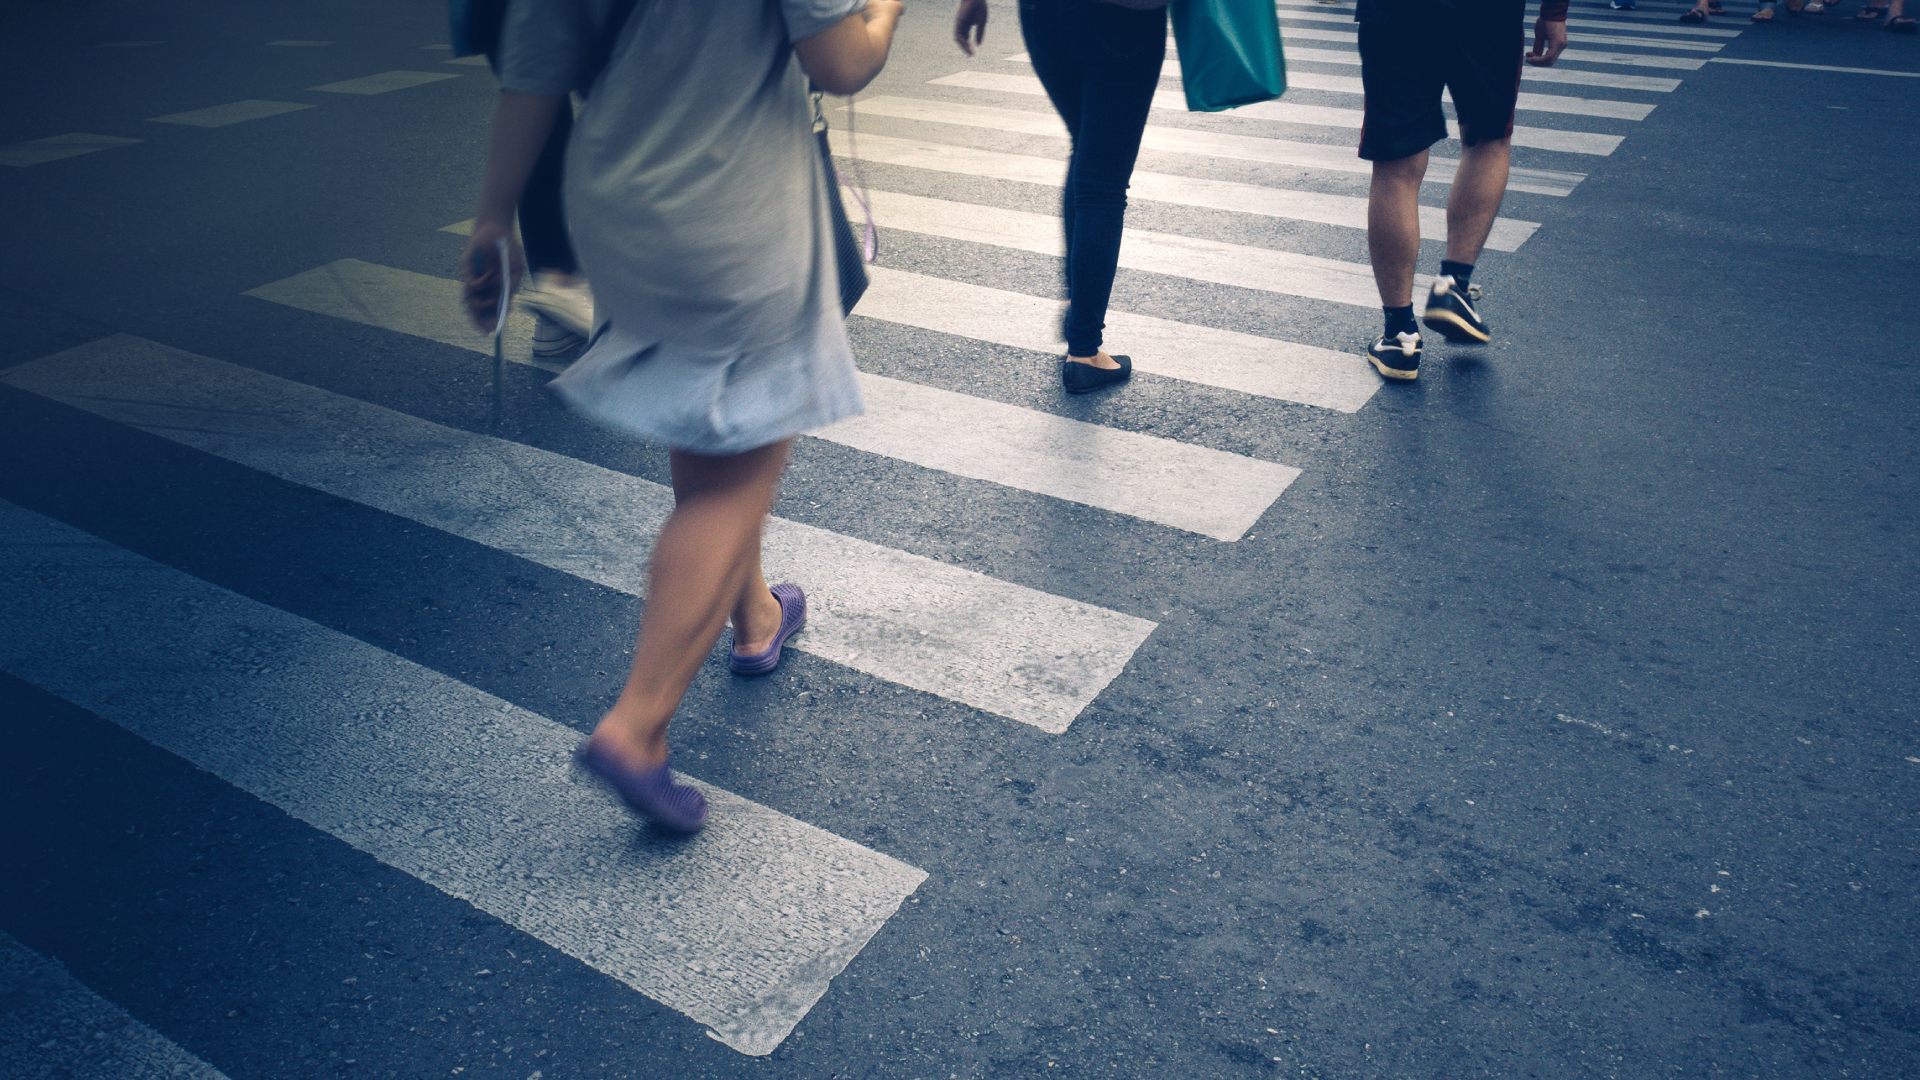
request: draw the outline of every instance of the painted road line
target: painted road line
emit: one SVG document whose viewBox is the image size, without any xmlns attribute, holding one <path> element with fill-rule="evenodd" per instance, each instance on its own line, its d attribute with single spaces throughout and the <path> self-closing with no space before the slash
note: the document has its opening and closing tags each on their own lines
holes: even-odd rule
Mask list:
<svg viewBox="0 0 1920 1080">
<path fill-rule="evenodd" d="M 1369 266 L 1296 253 L 1130 229 L 1125 229 L 1118 265 L 1124 268 L 1268 292 L 1373 308 L 1380 303 Z M 1065 256 L 1061 220 L 1054 216 L 875 190 L 869 192 L 876 219 L 884 227 L 1060 257 Z"/>
<path fill-rule="evenodd" d="M 490 63 L 484 55 L 461 57 L 443 61 L 443 63 L 470 66 L 477 66 L 490 67 Z"/>
<path fill-rule="evenodd" d="M 1561 55 L 1561 60 L 1577 59 L 1589 62 L 1672 68 L 1686 70 L 1697 70 L 1704 60 L 1666 56 L 1605 53 L 1591 53 L 1582 48 L 1572 47 Z M 1284 35 L 1289 39 L 1337 42 L 1349 44 L 1357 43 L 1357 34 L 1302 28 L 1289 28 Z M 1289 48 L 1288 57 L 1294 53 Z"/>
<path fill-rule="evenodd" d="M 1518 95 L 1516 107 L 1521 110 L 1577 115 L 1586 115 L 1637 121 L 1644 119 L 1656 107 L 1651 104 L 1559 95 L 1547 95 L 1522 92 Z M 1290 69 L 1286 76 L 1288 87 L 1364 95 L 1363 81 L 1359 77 L 1331 75 Z M 1164 76 L 1160 84 L 1166 89 L 1180 89 L 1183 80 L 1177 75 Z M 1029 54 L 1021 53 L 1007 59 L 1016 62 L 1030 62 Z M 1451 93 L 1443 88 L 1443 101 L 1451 103 Z"/>
<path fill-rule="evenodd" d="M 1561 56 L 1557 62 L 1585 63 L 1695 71 L 1704 66 L 1706 60 L 1701 59 L 1593 51 L 1582 48 L 1569 47 Z"/>
<path fill-rule="evenodd" d="M 1543 68 L 1527 65 L 1521 73 L 1524 80 L 1598 86 L 1616 89 L 1639 90 L 1668 93 L 1680 86 L 1680 79 L 1620 74 L 1559 67 Z M 1360 62 L 1357 52 L 1326 50 L 1289 46 L 1285 52 L 1288 62 L 1311 62 L 1359 66 Z"/>
<path fill-rule="evenodd" d="M 336 43 L 335 41 L 321 40 L 275 40 L 267 43 L 271 46 L 292 47 L 325 47 Z"/>
<path fill-rule="evenodd" d="M 1836 66 L 1791 63 L 1759 60 L 1725 58 L 1715 57 L 1712 62 L 1802 70 L 1865 74 L 1897 77 L 1920 78 L 1920 72 L 1899 71 Z"/>
<path fill-rule="evenodd" d="M 1584 42 L 1691 51 L 1715 52 L 1725 47 L 1723 42 L 1691 41 L 1677 38 L 1669 39 L 1625 37 L 1589 33 L 1583 30 L 1569 33 L 1570 41 L 1576 43 Z M 1305 38 L 1316 40 L 1357 42 L 1357 32 L 1331 32 L 1287 25 L 1290 20 L 1308 19 L 1309 15 L 1281 12 L 1282 38 Z M 1351 18 L 1321 16 L 1353 26 Z"/>
<path fill-rule="evenodd" d="M 1253 161 L 1283 166 L 1362 174 L 1371 173 L 1371 163 L 1357 159 L 1352 148 L 1148 124 L 1143 133 L 1142 148 L 1150 151 Z M 863 116 L 879 116 L 1032 135 L 1067 140 L 1068 132 L 1053 111 L 1016 110 L 936 100 L 884 96 L 860 100 L 857 111 Z M 1586 175 L 1582 173 L 1513 168 L 1507 190 L 1566 197 Z M 1450 184 L 1457 169 L 1457 159 L 1430 157 L 1427 181 Z"/>
<path fill-rule="evenodd" d="M 920 384 L 862 374 L 861 385 L 868 412 L 810 434 L 816 437 L 936 470 L 1079 503 L 1231 542 L 1241 539 L 1302 471 L 1293 467 L 1035 411 Z"/>
<path fill-rule="evenodd" d="M 10 1078 L 71 1077 L 86 1080 L 227 1080 L 225 1075 L 140 1022 L 75 979 L 61 964 L 40 955 L 0 930 L 0 987 L 5 987 L 6 1008 L 0 1011 L 0 1074 Z"/>
<path fill-rule="evenodd" d="M 868 413 L 808 434 L 818 438 L 956 475 L 1075 502 L 1228 541 L 1238 540 L 1299 473 L 1299 469 L 1171 440 L 1092 425 L 1038 411 L 862 373 Z M 342 260 L 247 293 L 294 307 L 486 352 L 491 345 L 466 326 L 458 312 L 459 283 L 355 260 Z M 408 304 L 391 322 L 381 320 Z"/>
<path fill-rule="evenodd" d="M 201 109 L 149 118 L 149 122 L 165 123 L 214 128 L 315 107 L 309 104 L 249 99 Z"/>
<path fill-rule="evenodd" d="M 105 718 L 359 849 L 503 920 L 708 1027 L 714 1037 L 746 1055 L 773 1051 L 927 874 L 915 867 L 708 785 L 700 785 L 713 807 L 708 827 L 686 843 L 637 842 L 633 816 L 569 765 L 582 735 L 567 727 L 336 631 L 214 586 L 12 504 L 0 502 L 0 668 Z"/>
<path fill-rule="evenodd" d="M 260 471 L 378 509 L 631 595 L 645 595 L 647 558 L 636 537 L 650 536 L 672 511 L 672 492 L 658 484 L 517 443 L 452 429 L 349 398 L 127 336 L 116 336 L 7 371 L 7 382 Z M 768 571 L 807 586 L 812 602 L 808 626 L 789 646 L 886 680 L 1059 734 L 1121 671 L 1157 624 L 803 524 L 773 517 L 764 533 Z"/>
<path fill-rule="evenodd" d="M 1565 22 L 1570 29 L 1583 28 L 1672 34 L 1677 37 L 1706 37 L 1731 38 L 1739 36 L 1742 31 L 1736 30 L 1691 27 L 1683 25 L 1629 22 L 1625 20 L 1607 19 L 1569 18 Z M 1282 20 L 1343 23 L 1350 26 L 1355 23 L 1351 12 L 1315 3 L 1308 7 L 1300 3 L 1292 3 L 1283 1 L 1276 4 L 1278 17 Z M 1289 29 L 1283 25 L 1283 38 Z"/>
<path fill-rule="evenodd" d="M 323 314 L 380 327 L 466 349 L 492 350 L 484 338 L 459 316 L 460 302 L 456 292 L 450 301 L 444 279 L 418 274 L 405 274 L 355 260 L 346 260 L 250 291 L 248 295 Z M 518 307 L 511 311 L 502 344 L 506 360 L 558 373 L 566 364 L 532 356 L 535 317 Z M 443 231 L 471 234 L 470 220 L 447 227 Z"/>
<path fill-rule="evenodd" d="M 1110 310 L 1106 322 L 1106 338 L 1133 356 L 1137 370 L 1269 398 L 1297 402 L 1353 414 L 1379 389 L 1380 380 L 1346 353 L 1262 337 Z M 1064 302 L 874 266 L 856 315 L 1044 353 L 1063 353 L 1060 331 Z"/>
<path fill-rule="evenodd" d="M 144 140 L 85 133 L 69 133 L 0 147 L 0 164 L 16 167 L 27 167 L 116 147 L 139 143 Z"/>
<path fill-rule="evenodd" d="M 1367 226 L 1367 198 L 1134 170 L 1128 183 L 1130 199 L 1287 219 L 1364 230 Z M 1056 159 L 1006 153 L 868 133 L 857 137 L 858 157 L 864 161 L 1058 188 L 1064 183 L 1065 163 Z M 1497 217 L 1485 246 L 1496 251 L 1516 251 L 1539 227 L 1539 223 Z M 1420 207 L 1422 229 L 1430 235 L 1446 234 L 1446 210 L 1441 207 Z M 852 155 L 857 142 L 850 133 L 835 128 L 830 137 L 836 154 Z"/>
<path fill-rule="evenodd" d="M 1518 110 L 1601 117 L 1634 121 L 1643 120 L 1655 108 L 1653 104 L 1520 92 L 1517 97 Z M 1289 69 L 1286 76 L 1289 89 L 1297 88 L 1351 94 L 1364 94 L 1362 79 L 1355 76 L 1337 76 Z M 1450 92 L 1443 90 L 1443 100 L 1451 104 Z"/>
<path fill-rule="evenodd" d="M 1236 107 L 1231 113 L 1237 117 L 1278 122 L 1359 130 L 1363 126 L 1364 112 L 1360 110 L 1267 101 Z M 1513 145 L 1566 152 L 1603 156 L 1611 154 L 1624 137 L 1566 130 L 1514 126 Z M 952 86 L 1044 97 L 1044 90 L 1036 77 L 1006 73 L 964 71 L 929 81 L 931 85 Z M 1153 108 L 1172 112 L 1188 113 L 1183 93 L 1162 90 L 1154 95 Z"/>
<path fill-rule="evenodd" d="M 312 91 L 365 95 L 374 95 L 460 77 L 453 73 L 408 71 L 400 70 L 307 88 Z"/>
</svg>

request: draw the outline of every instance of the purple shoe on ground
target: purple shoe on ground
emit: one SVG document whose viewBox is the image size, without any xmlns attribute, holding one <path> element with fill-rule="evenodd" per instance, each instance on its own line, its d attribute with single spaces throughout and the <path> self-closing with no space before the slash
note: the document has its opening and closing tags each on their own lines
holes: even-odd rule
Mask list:
<svg viewBox="0 0 1920 1080">
<path fill-rule="evenodd" d="M 703 795 L 691 785 L 674 783 L 669 762 L 654 770 L 630 770 L 590 741 L 576 754 L 580 765 L 611 786 L 634 811 L 664 830 L 689 835 L 698 831 L 708 817 L 708 805 Z"/>
<path fill-rule="evenodd" d="M 754 676 L 770 673 L 777 667 L 785 641 L 804 626 L 806 618 L 806 601 L 803 591 L 796 585 L 784 583 L 770 587 L 770 591 L 779 603 L 782 611 L 781 624 L 769 647 L 759 654 L 746 655 L 730 649 L 729 668 L 736 674 Z"/>
</svg>

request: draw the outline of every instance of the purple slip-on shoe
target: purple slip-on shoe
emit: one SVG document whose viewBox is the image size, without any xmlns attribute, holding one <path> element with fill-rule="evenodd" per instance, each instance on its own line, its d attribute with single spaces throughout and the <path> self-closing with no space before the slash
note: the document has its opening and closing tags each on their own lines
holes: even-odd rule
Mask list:
<svg viewBox="0 0 1920 1080">
<path fill-rule="evenodd" d="M 669 762 L 654 770 L 630 770 L 616 761 L 601 748 L 589 742 L 576 753 L 579 764 L 612 787 L 634 811 L 665 830 L 690 835 L 702 827 L 708 815 L 708 805 L 703 795 L 690 785 L 674 783 Z"/>
<path fill-rule="evenodd" d="M 806 600 L 803 592 L 797 585 L 782 583 L 771 587 L 770 591 L 779 603 L 782 613 L 780 627 L 766 651 L 752 655 L 745 655 L 731 649 L 728 664 L 731 671 L 741 675 L 754 676 L 768 674 L 777 667 L 785 641 L 804 626 L 806 618 Z"/>
</svg>

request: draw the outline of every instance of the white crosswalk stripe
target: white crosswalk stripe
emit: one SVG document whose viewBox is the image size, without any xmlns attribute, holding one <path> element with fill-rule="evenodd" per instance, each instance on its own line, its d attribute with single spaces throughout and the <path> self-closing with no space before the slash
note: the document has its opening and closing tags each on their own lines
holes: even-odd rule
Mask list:
<svg viewBox="0 0 1920 1080">
<path fill-rule="evenodd" d="M 1129 228 L 1124 232 L 1119 267 L 1199 281 L 1370 308 L 1379 305 L 1370 266 L 1292 252 Z M 1059 217 L 875 190 L 869 193 L 876 219 L 889 228 L 1054 256 L 1065 255 Z"/>
<path fill-rule="evenodd" d="M 249 99 L 201 109 L 150 118 L 150 122 L 167 123 L 204 127 L 221 127 L 315 107 L 310 104 Z"/>
<path fill-rule="evenodd" d="M 1282 100 L 1249 104 L 1233 110 L 1234 117 L 1303 125 L 1358 130 L 1363 126 L 1363 110 L 1299 104 Z M 1604 156 L 1612 153 L 1622 140 L 1622 136 L 1515 125 L 1513 145 L 1572 153 Z M 1044 91 L 1037 77 L 1006 73 L 966 71 L 932 80 L 930 84 L 1044 97 Z M 1182 113 L 1188 112 L 1185 97 L 1180 91 L 1163 90 L 1154 95 L 1153 108 Z"/>
<path fill-rule="evenodd" d="M 375 95 L 460 77 L 453 73 L 399 70 L 307 88 L 314 91 L 359 95 Z"/>
<path fill-rule="evenodd" d="M 1626 75 L 1603 71 L 1589 71 L 1557 64 L 1551 67 L 1524 66 L 1521 73 L 1523 81 L 1546 82 L 1660 92 L 1671 92 L 1680 85 L 1679 79 L 1648 76 Z M 1356 52 L 1309 48 L 1289 45 L 1285 51 L 1289 62 L 1309 62 L 1360 66 L 1360 58 Z M 1016 58 L 1023 61 L 1028 57 L 1023 53 Z M 1701 65 L 1689 63 L 1695 68 Z"/>
<path fill-rule="evenodd" d="M 0 930 L 0 986 L 5 987 L 6 1008 L 0 1011 L 0 1074 L 9 1078 L 70 1077 L 79 1080 L 227 1080 L 224 1074 L 152 1030 L 75 979 L 63 966 L 34 952 L 6 932 Z"/>
<path fill-rule="evenodd" d="M 1104 428 L 1048 414 L 867 374 L 860 378 L 868 403 L 867 414 L 812 433 L 814 437 L 959 475 L 1089 505 L 1230 541 L 1240 537 L 1299 474 L 1298 469 L 1154 437 Z M 353 260 L 342 261 L 249 291 L 262 299 L 490 353 L 492 345 L 465 325 L 460 313 L 458 283 Z"/>
<path fill-rule="evenodd" d="M 633 539 L 655 531 L 673 507 L 666 487 L 546 451 L 450 428 L 137 338 L 116 337 L 9 370 L 0 380 L 299 484 L 382 510 L 632 595 L 644 595 L 646 560 Z M 776 517 L 766 529 L 768 574 L 786 574 L 818 595 L 806 629 L 791 646 L 864 672 L 1058 734 L 1121 670 L 1156 624 Z"/>
<path fill-rule="evenodd" d="M 355 639 L 217 587 L 0 500 L 0 668 L 95 713 L 359 849 L 511 924 L 710 1028 L 712 1036 L 747 1055 L 771 1053 L 926 875 L 924 871 L 708 785 L 700 785 L 714 807 L 708 827 L 685 845 L 635 846 L 629 813 L 569 769 L 576 731 Z"/>
<path fill-rule="evenodd" d="M 1571 16 L 1565 21 L 1570 29 L 1602 29 L 1614 31 L 1641 31 L 1679 36 L 1716 37 L 1737 37 L 1741 31 L 1694 27 L 1682 25 L 1637 24 L 1624 20 L 1585 18 Z M 1283 27 L 1283 39 L 1288 21 L 1354 23 L 1351 12 L 1329 11 L 1324 5 L 1281 0 L 1276 5 Z"/>
<path fill-rule="evenodd" d="M 1127 191 L 1132 199 L 1282 218 L 1365 230 L 1368 203 L 1364 197 L 1337 195 L 1134 170 Z M 1064 182 L 1064 168 L 1058 160 L 1002 153 L 952 145 L 869 134 L 858 139 L 859 155 L 867 161 L 1023 183 L 1060 187 Z M 1538 223 L 1497 217 L 1485 246 L 1496 251 L 1516 251 L 1538 227 Z M 1426 230 L 1445 232 L 1445 210 L 1437 207 L 1421 207 L 1422 225 Z M 831 139 L 837 154 L 851 154 L 853 146 L 851 135 L 835 130 Z"/>
<path fill-rule="evenodd" d="M 1630 54 L 1590 51 L 1575 40 L 1562 55 L 1559 62 L 1587 62 L 1697 70 L 1704 64 L 1704 60 L 1648 54 Z M 1305 40 L 1354 44 L 1358 41 L 1356 33 L 1303 28 L 1289 28 L 1282 34 L 1285 40 Z M 1602 40 L 1590 38 L 1579 40 L 1601 44 L 1638 44 L 1634 39 Z"/>
<path fill-rule="evenodd" d="M 1370 174 L 1371 164 L 1358 158 L 1352 148 L 1149 124 L 1143 132 L 1143 151 L 1239 160 L 1346 173 Z M 883 96 L 860 100 L 855 111 L 861 117 L 881 116 L 937 124 L 1067 139 L 1069 134 L 1054 112 L 1010 109 L 928 99 Z M 1583 173 L 1514 167 L 1508 190 L 1565 197 L 1585 177 Z M 1436 183 L 1451 183 L 1458 159 L 1431 157 L 1426 180 Z M 846 117 L 851 111 L 843 107 L 839 115 Z"/>
</svg>

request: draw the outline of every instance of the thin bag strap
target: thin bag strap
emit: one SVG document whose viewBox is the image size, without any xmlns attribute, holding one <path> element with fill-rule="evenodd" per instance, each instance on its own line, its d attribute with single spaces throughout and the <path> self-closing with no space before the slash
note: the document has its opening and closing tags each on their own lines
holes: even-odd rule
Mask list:
<svg viewBox="0 0 1920 1080">
<path fill-rule="evenodd" d="M 873 262 L 877 254 L 877 234 L 875 221 L 863 181 L 857 187 L 842 180 L 829 152 L 827 160 L 829 175 L 835 184 L 843 186 L 863 211 L 864 221 L 862 248 L 865 262 Z M 828 129 L 824 106 L 824 93 L 810 82 L 809 86 L 813 108 L 813 129 L 818 136 Z M 849 136 L 853 133 L 852 99 L 848 98 Z M 858 179 L 857 159 L 849 155 L 855 166 L 856 179 Z M 826 141 L 822 138 L 822 147 L 826 147 Z"/>
</svg>

